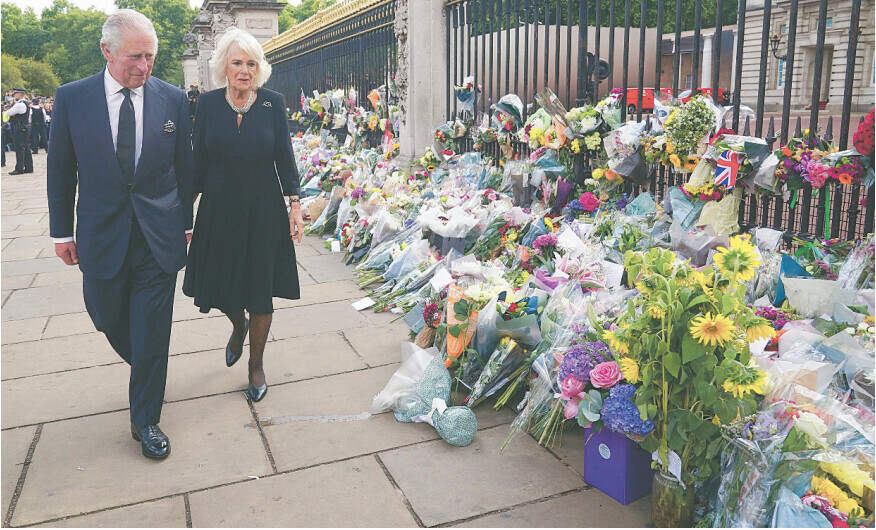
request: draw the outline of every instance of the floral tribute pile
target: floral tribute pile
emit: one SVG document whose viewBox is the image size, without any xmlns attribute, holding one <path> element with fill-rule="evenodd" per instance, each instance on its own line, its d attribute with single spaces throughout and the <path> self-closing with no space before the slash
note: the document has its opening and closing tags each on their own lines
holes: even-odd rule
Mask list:
<svg viewBox="0 0 876 530">
<path fill-rule="evenodd" d="M 435 141 L 413 165 L 402 165 L 386 151 L 309 135 L 294 139 L 310 233 L 325 237 L 326 248 L 342 256 L 368 294 L 356 307 L 395 313 L 410 326 L 410 348 L 442 361 L 453 384 L 452 405 L 471 408 L 512 406 L 518 413 L 507 439 L 526 432 L 545 447 L 558 443 L 563 432 L 584 427 L 608 430 L 636 441 L 654 457 L 656 469 L 696 492 L 696 518 L 702 526 L 853 526 L 873 524 L 874 414 L 874 235 L 854 241 L 792 239 L 765 227 L 741 234 L 737 222 L 741 188 L 788 194 L 806 187 L 859 186 L 864 196 L 873 180 L 873 112 L 854 135 L 855 149 L 839 152 L 826 140 L 806 133 L 771 152 L 765 141 L 718 128 L 723 111 L 701 95 L 682 105 L 666 101 L 663 121 L 621 123 L 620 94 L 611 94 L 602 102 L 566 111 L 545 91 L 528 117 L 518 96 L 504 96 L 486 119 L 455 120 L 437 127 Z M 648 192 L 632 197 L 624 193 L 625 182 L 646 183 L 658 163 L 687 176 L 684 185 L 669 189 L 659 203 Z M 394 410 L 397 417 L 425 418 L 444 414 L 441 404 L 417 417 L 389 387 L 382 392 L 383 410 Z M 467 138 L 479 145 L 500 142 L 503 156 L 492 158 L 479 151 L 457 152 Z M 455 90 L 466 106 L 477 99 L 479 90 L 468 80 Z"/>
</svg>

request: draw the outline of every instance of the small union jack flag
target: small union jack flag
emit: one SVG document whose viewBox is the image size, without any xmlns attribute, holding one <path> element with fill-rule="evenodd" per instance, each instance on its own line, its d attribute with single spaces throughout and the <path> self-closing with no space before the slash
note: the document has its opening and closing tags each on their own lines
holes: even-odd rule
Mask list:
<svg viewBox="0 0 876 530">
<path fill-rule="evenodd" d="M 302 88 L 300 99 L 300 101 L 302 112 L 306 112 L 306 98 Z"/>
<path fill-rule="evenodd" d="M 731 189 L 735 187 L 736 181 L 738 175 L 739 169 L 743 162 L 744 154 L 733 150 L 725 150 L 720 155 L 717 161 L 717 166 L 715 174 L 715 184 L 726 189 Z"/>
</svg>

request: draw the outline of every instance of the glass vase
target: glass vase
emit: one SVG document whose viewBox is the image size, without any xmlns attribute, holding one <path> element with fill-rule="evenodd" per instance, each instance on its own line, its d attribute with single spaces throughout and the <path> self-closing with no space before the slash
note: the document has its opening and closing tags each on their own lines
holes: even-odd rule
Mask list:
<svg viewBox="0 0 876 530">
<path fill-rule="evenodd" d="M 684 528 L 692 526 L 694 502 L 694 492 L 693 487 L 683 488 L 681 483 L 674 477 L 658 471 L 654 476 L 652 490 L 652 522 L 655 527 L 666 528 Z"/>
</svg>

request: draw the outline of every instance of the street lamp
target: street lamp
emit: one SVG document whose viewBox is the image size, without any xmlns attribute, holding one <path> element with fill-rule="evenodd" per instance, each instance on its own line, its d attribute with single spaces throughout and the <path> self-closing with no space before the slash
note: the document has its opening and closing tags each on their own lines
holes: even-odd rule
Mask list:
<svg viewBox="0 0 876 530">
<path fill-rule="evenodd" d="M 787 54 L 779 56 L 777 52 L 778 51 L 778 47 L 781 41 L 781 37 L 778 33 L 774 33 L 770 39 L 770 43 L 772 52 L 775 58 L 782 60 L 786 59 Z"/>
</svg>

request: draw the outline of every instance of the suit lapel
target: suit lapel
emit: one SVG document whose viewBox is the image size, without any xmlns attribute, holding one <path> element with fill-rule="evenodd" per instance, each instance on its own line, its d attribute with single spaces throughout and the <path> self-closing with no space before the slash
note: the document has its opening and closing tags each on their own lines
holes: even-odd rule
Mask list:
<svg viewBox="0 0 876 530">
<path fill-rule="evenodd" d="M 152 163 L 156 158 L 158 148 L 163 130 L 163 119 L 165 115 L 165 108 L 166 102 L 159 85 L 154 79 L 150 78 L 144 88 L 143 123 L 143 135 L 140 155 L 134 177 L 135 182 L 143 174 L 147 172 Z"/>
<path fill-rule="evenodd" d="M 84 101 L 93 101 L 97 102 L 94 113 L 85 113 L 86 119 L 90 118 L 93 122 L 89 130 L 94 131 L 95 135 L 96 146 L 102 159 L 107 161 L 107 167 L 121 180 L 125 181 L 116 157 L 109 118 L 108 105 L 104 83 L 104 70 L 95 75 Z"/>
</svg>

